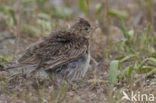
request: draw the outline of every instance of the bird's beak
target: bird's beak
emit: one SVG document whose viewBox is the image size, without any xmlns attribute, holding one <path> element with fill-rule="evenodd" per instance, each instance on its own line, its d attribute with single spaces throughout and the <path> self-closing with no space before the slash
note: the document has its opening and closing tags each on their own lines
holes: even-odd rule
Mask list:
<svg viewBox="0 0 156 103">
<path fill-rule="evenodd" d="M 93 30 L 95 30 L 100 26 L 91 26 L 90 33 L 91 31 L 91 33 L 95 31 Z"/>
<path fill-rule="evenodd" d="M 99 26 L 92 26 L 91 29 L 92 31 L 96 30 Z"/>
</svg>

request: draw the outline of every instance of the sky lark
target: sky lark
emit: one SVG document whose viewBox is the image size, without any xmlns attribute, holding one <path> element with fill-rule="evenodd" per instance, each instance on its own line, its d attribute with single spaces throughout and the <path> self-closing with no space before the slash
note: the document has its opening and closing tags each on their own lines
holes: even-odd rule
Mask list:
<svg viewBox="0 0 156 103">
<path fill-rule="evenodd" d="M 35 70 L 30 73 L 33 74 L 40 70 L 45 70 L 49 75 L 54 74 L 55 74 L 57 78 L 62 79 L 66 79 L 70 81 L 83 79 L 81 78 L 84 77 L 86 72 L 87 72 L 90 60 L 90 34 L 95 28 L 90 25 L 88 21 L 82 18 L 80 18 L 67 30 L 60 30 L 53 32 L 49 35 L 44 38 L 39 42 L 36 43 L 32 45 L 27 49 L 26 48 L 25 52 L 18 61 L 18 65 L 23 66 L 28 65 L 32 65 L 36 67 L 36 69 Z"/>
</svg>

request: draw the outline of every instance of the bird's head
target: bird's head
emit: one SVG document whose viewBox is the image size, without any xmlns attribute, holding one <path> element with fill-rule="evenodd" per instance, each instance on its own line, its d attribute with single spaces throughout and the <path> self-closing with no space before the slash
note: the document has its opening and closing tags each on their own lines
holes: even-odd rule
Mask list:
<svg viewBox="0 0 156 103">
<path fill-rule="evenodd" d="M 75 32 L 83 36 L 89 36 L 90 33 L 98 27 L 92 26 L 91 26 L 89 22 L 86 20 L 82 18 L 78 18 L 78 19 L 75 23 L 70 29 L 74 32 Z"/>
</svg>

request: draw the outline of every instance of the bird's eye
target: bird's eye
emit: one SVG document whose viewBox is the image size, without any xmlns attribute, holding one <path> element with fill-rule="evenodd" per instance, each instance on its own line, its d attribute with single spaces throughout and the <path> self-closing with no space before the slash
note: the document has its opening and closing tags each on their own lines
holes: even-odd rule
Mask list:
<svg viewBox="0 0 156 103">
<path fill-rule="evenodd" d="M 87 27 L 85 29 L 87 32 L 89 28 Z"/>
</svg>

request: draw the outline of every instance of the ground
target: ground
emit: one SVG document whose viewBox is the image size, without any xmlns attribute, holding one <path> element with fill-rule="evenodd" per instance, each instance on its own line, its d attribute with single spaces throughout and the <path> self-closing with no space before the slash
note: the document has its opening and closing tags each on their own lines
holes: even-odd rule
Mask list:
<svg viewBox="0 0 156 103">
<path fill-rule="evenodd" d="M 155 22 L 156 14 L 156 4 L 155 0 L 82 0 L 68 0 L 70 1 L 62 0 L 41 0 L 37 1 L 33 0 L 2 0 L 0 3 L 0 103 L 8 102 L 9 103 L 39 103 L 37 102 L 46 103 L 131 103 L 155 103 L 156 99 L 156 20 Z M 91 52 L 92 60 L 88 71 L 84 79 L 79 83 L 70 85 L 68 84 L 57 86 L 45 75 L 44 71 L 40 71 L 37 75 L 30 79 L 26 79 L 23 75 L 23 73 L 28 72 L 26 68 L 17 68 L 9 71 L 5 69 L 8 65 L 14 64 L 26 48 L 30 45 L 51 32 L 60 29 L 66 29 L 75 21 L 77 17 L 84 17 L 93 25 L 98 25 L 99 27 L 91 36 Z M 137 100 L 122 100 L 123 94 L 123 90 L 129 97 L 134 91 Z M 148 98 L 141 98 L 141 94 L 146 94 Z M 154 100 L 150 101 L 149 98 L 152 94 L 154 96 Z"/>
</svg>

